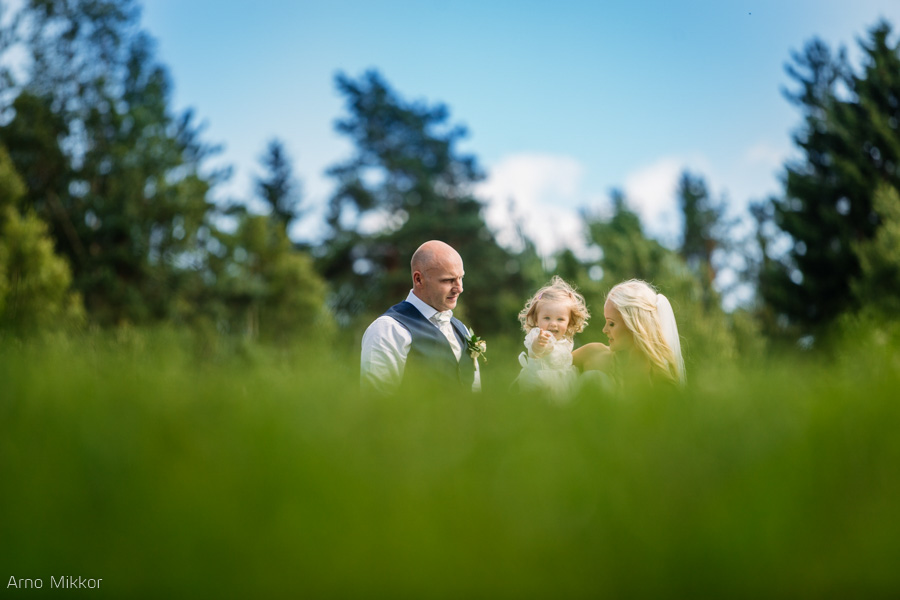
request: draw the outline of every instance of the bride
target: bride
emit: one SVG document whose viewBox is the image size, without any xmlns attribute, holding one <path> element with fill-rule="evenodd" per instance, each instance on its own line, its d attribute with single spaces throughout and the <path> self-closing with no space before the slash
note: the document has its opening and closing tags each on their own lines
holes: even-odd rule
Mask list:
<svg viewBox="0 0 900 600">
<path fill-rule="evenodd" d="M 636 383 L 683 385 L 685 381 L 685 369 L 678 332 L 673 310 L 667 298 L 644 281 L 633 279 L 616 285 L 608 294 L 604 307 L 605 325 L 603 329 L 609 340 L 609 346 L 599 343 L 589 343 L 573 351 L 573 363 L 587 375 L 596 375 L 600 372 L 610 376 L 619 386 L 628 387 Z"/>
</svg>

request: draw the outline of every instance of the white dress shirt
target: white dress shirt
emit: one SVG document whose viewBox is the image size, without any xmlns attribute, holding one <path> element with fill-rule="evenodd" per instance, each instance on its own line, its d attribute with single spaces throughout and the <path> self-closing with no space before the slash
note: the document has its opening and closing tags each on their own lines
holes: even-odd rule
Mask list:
<svg viewBox="0 0 900 600">
<path fill-rule="evenodd" d="M 397 390 L 402 379 L 406 361 L 412 341 L 411 333 L 391 316 L 381 315 L 367 329 L 362 338 L 361 365 L 361 382 L 364 388 L 370 387 L 383 394 L 388 394 Z M 433 318 L 438 311 L 417 297 L 411 290 L 406 300 L 414 306 L 425 318 L 434 323 Z M 472 391 L 481 391 L 480 370 L 476 360 Z M 462 356 L 461 360 L 467 360 L 468 356 Z"/>
</svg>

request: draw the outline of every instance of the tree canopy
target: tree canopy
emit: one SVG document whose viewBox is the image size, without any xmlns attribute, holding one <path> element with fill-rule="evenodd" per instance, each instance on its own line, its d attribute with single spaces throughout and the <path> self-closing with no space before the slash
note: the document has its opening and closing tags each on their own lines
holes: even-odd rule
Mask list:
<svg viewBox="0 0 900 600">
<path fill-rule="evenodd" d="M 321 271 L 332 286 L 332 304 L 339 317 L 346 321 L 360 314 L 380 312 L 404 298 L 411 287 L 409 261 L 417 246 L 430 239 L 440 239 L 457 249 L 471 268 L 467 270 L 460 310 L 478 331 L 496 331 L 514 319 L 532 283 L 524 273 L 538 261 L 532 246 L 517 254 L 500 246 L 484 220 L 482 202 L 473 196 L 473 185 L 484 177 L 475 157 L 458 152 L 457 145 L 466 134 L 464 127 L 450 124 L 446 105 L 407 101 L 392 90 L 378 72 L 371 70 L 355 81 L 342 73 L 335 78 L 339 90 L 345 98 L 348 115 L 337 122 L 336 129 L 354 142 L 355 154 L 329 171 L 336 182 L 336 190 L 330 201 L 328 220 L 331 232 L 318 259 Z"/>
<path fill-rule="evenodd" d="M 280 145 L 271 146 L 267 162 L 272 178 L 260 183 L 264 198 L 271 201 L 281 232 L 273 233 L 245 213 L 229 227 L 225 209 L 212 200 L 212 190 L 228 176 L 227 170 L 210 169 L 208 165 L 217 148 L 205 142 L 191 110 L 176 112 L 171 109 L 171 83 L 167 68 L 156 59 L 153 40 L 139 27 L 139 7 L 134 0 L 29 0 L 0 36 L 0 50 L 8 48 L 10 39 L 19 39 L 31 63 L 25 81 L 17 82 L 7 76 L 0 138 L 8 149 L 13 168 L 23 179 L 22 211 L 31 237 L 44 235 L 29 215 L 44 222 L 49 245 L 71 265 L 71 284 L 82 298 L 91 321 L 103 325 L 173 321 L 187 324 L 215 316 L 221 329 L 234 329 L 252 335 L 283 335 L 318 323 L 319 310 L 311 310 L 308 304 L 324 302 L 324 281 L 313 271 L 310 259 L 296 254 L 284 230 L 297 211 L 288 162 Z M 238 272 L 252 292 L 235 292 L 228 282 Z M 288 325 L 286 314 L 298 310 Z M 237 228 L 233 236 L 220 229 Z M 61 270 L 55 278 L 67 282 Z"/>
<path fill-rule="evenodd" d="M 723 220 L 726 198 L 714 198 L 701 174 L 683 171 L 675 197 L 684 223 L 678 246 L 672 249 L 649 237 L 622 192 L 613 192 L 607 207 L 593 202 L 582 209 L 589 256 L 568 250 L 543 258 L 524 233 L 516 250 L 500 244 L 484 218 L 485 201 L 475 193 L 485 174 L 476 156 L 459 148 L 468 134 L 443 102 L 406 99 L 375 69 L 354 78 L 339 72 L 334 81 L 345 107 L 334 128 L 352 144 L 350 155 L 327 170 L 335 185 L 327 201 L 324 238 L 313 249 L 290 238 L 290 228 L 308 212 L 284 142 L 272 137 L 261 157 L 252 197 L 225 204 L 214 199 L 229 170 L 209 167 L 218 147 L 206 141 L 193 111 L 171 108 L 172 83 L 166 67 L 156 57 L 153 39 L 141 28 L 138 0 L 27 0 L 12 18 L 0 18 L 0 55 L 18 45 L 28 58 L 29 69 L 20 80 L 0 61 L 0 309 L 5 325 L 86 319 L 98 325 L 172 322 L 269 340 L 283 340 L 339 325 L 354 333 L 410 290 L 409 257 L 428 239 L 441 239 L 458 249 L 468 267 L 458 313 L 481 334 L 519 334 L 516 315 L 527 298 L 555 272 L 579 286 L 597 313 L 609 288 L 623 279 L 642 278 L 664 289 L 684 316 L 684 328 L 696 343 L 727 354 L 736 346 L 735 319 L 724 314 L 716 288 L 717 256 L 736 251 Z M 841 315 L 869 308 L 891 315 L 900 301 L 897 235 L 900 174 L 900 47 L 888 22 L 879 22 L 860 43 L 863 58 L 858 69 L 817 39 L 792 56 L 786 70 L 796 86 L 785 94 L 799 109 L 803 120 L 793 137 L 801 157 L 784 164 L 784 194 L 751 205 L 756 253 L 745 252 L 745 273 L 760 298 L 753 313 L 764 330 L 794 338 L 824 330 Z M 776 239 L 791 240 L 788 252 L 775 255 Z M 598 327 L 589 329 L 583 340 L 601 339 Z M 267 214 L 253 214 L 262 199 Z"/>
<path fill-rule="evenodd" d="M 802 111 L 803 124 L 793 137 L 802 157 L 785 165 L 785 196 L 774 199 L 774 222 L 794 243 L 783 260 L 770 263 L 760 278 L 760 289 L 768 303 L 794 331 L 816 333 L 842 313 L 859 309 L 864 299 L 853 293 L 852 283 L 862 275 L 861 256 L 853 249 L 867 245 L 877 235 L 886 215 L 874 202 L 881 185 L 900 187 L 900 52 L 887 22 L 881 22 L 870 30 L 867 39 L 860 41 L 862 68 L 857 72 L 849 65 L 843 50 L 835 54 L 818 38 L 808 43 L 802 53 L 795 53 L 786 70 L 799 86 L 785 95 Z M 900 295 L 900 290 L 890 288 L 888 280 L 872 294 Z"/>
</svg>

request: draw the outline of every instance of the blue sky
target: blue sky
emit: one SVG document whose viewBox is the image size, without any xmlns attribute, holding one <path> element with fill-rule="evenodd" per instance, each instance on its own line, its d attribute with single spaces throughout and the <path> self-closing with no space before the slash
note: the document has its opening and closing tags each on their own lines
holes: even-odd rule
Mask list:
<svg viewBox="0 0 900 600">
<path fill-rule="evenodd" d="M 447 1 L 146 0 L 141 24 L 157 39 L 159 58 L 169 67 L 175 86 L 175 108 L 193 108 L 208 125 L 205 139 L 225 145 L 220 160 L 235 167 L 235 177 L 221 193 L 247 199 L 267 141 L 276 136 L 286 144 L 312 213 L 291 232 L 296 238 L 313 239 L 321 232 L 320 214 L 333 186 L 323 170 L 351 154 L 350 144 L 334 132 L 334 121 L 344 114 L 343 101 L 334 88 L 334 74 L 341 70 L 354 78 L 375 67 L 404 99 L 447 103 L 454 123 L 465 124 L 471 133 L 461 148 L 476 155 L 489 177 L 475 192 L 488 203 L 488 218 L 503 240 L 510 209 L 525 222 L 527 231 L 545 252 L 580 243 L 578 209 L 605 210 L 612 187 L 623 189 L 651 232 L 668 243 L 676 241 L 675 179 L 685 167 L 704 177 L 715 195 L 727 195 L 734 214 L 740 214 L 748 202 L 780 191 L 779 168 L 793 151 L 789 133 L 800 124 L 800 115 L 779 92 L 791 82 L 783 70 L 791 54 L 816 35 L 835 48 L 845 44 L 855 57 L 856 42 L 881 16 L 900 27 L 900 2 L 894 0 L 553 1 Z"/>
</svg>

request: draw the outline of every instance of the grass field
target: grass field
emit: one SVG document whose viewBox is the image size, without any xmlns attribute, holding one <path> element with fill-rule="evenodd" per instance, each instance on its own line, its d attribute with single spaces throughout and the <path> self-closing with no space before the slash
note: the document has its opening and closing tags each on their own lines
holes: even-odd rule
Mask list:
<svg viewBox="0 0 900 600">
<path fill-rule="evenodd" d="M 742 369 L 734 364 L 693 366 L 685 393 L 636 397 L 581 396 L 565 407 L 507 391 L 516 369 L 514 351 L 494 350 L 485 372 L 485 394 L 460 396 L 426 386 L 416 395 L 375 401 L 357 394 L 357 355 L 328 345 L 282 351 L 248 347 L 212 352 L 177 334 L 132 333 L 4 344 L 0 362 L 0 579 L 41 578 L 48 596 L 51 576 L 69 575 L 104 579 L 91 596 L 482 598 L 673 597 L 897 597 L 900 585 L 900 343 L 875 332 L 837 354 L 775 357 Z"/>
</svg>

